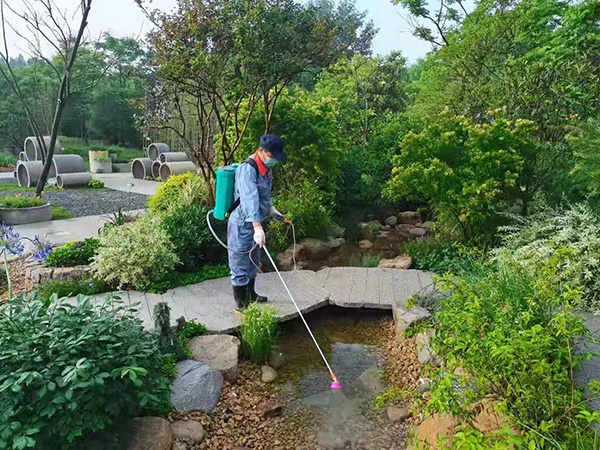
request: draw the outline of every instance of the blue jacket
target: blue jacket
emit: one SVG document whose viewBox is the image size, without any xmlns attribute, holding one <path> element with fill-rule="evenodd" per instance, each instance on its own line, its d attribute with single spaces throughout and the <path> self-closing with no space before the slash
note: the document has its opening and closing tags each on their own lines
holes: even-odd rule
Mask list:
<svg viewBox="0 0 600 450">
<path fill-rule="evenodd" d="M 266 218 L 269 210 L 273 203 L 271 199 L 272 179 L 272 174 L 270 170 L 263 165 L 262 162 L 257 162 L 258 171 L 248 163 L 241 164 L 236 171 L 235 179 L 234 200 L 240 199 L 239 207 L 234 210 L 229 219 L 245 222 L 263 222 Z"/>
</svg>

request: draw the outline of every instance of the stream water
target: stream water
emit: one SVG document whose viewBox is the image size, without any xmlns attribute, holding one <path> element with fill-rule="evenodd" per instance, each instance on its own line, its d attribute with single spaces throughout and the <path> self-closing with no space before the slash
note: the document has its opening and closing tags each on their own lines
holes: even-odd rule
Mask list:
<svg viewBox="0 0 600 450">
<path fill-rule="evenodd" d="M 390 424 L 381 412 L 375 410 L 373 399 L 387 388 L 383 375 L 385 360 L 383 346 L 386 340 L 382 333 L 391 321 L 390 311 L 360 310 L 356 311 L 330 307 L 307 317 L 309 325 L 342 385 L 342 390 L 331 390 L 329 373 L 303 324 L 299 319 L 285 325 L 278 341 L 278 348 L 287 358 L 286 364 L 279 372 L 279 381 L 281 392 L 288 397 L 287 408 L 310 410 L 317 415 L 318 424 L 315 442 L 322 448 L 383 449 L 403 448 L 404 431 L 400 426 Z"/>
</svg>

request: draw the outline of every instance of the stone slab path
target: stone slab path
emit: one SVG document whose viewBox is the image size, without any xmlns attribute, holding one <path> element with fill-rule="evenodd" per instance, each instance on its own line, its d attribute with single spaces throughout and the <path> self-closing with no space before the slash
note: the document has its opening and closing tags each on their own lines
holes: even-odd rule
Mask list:
<svg viewBox="0 0 600 450">
<path fill-rule="evenodd" d="M 592 339 L 577 344 L 578 351 L 582 353 L 595 353 L 588 361 L 584 360 L 580 368 L 575 375 L 575 381 L 578 386 L 584 389 L 584 395 L 587 400 L 590 407 L 597 411 L 600 411 L 600 398 L 595 395 L 588 387 L 588 383 L 594 380 L 600 380 L 600 350 L 600 345 L 596 340 L 600 339 L 600 315 L 596 315 L 586 312 L 577 312 L 585 321 L 585 325 L 589 330 Z"/>
<path fill-rule="evenodd" d="M 120 191 L 142 194 L 150 196 L 155 194 L 158 187 L 159 183 L 155 181 L 136 179 L 134 179 L 130 173 L 109 173 L 105 174 L 94 174 L 93 178 L 104 181 L 105 187 Z"/>
<path fill-rule="evenodd" d="M 392 309 L 393 302 L 404 303 L 412 296 L 432 288 L 433 274 L 421 271 L 410 270 L 348 267 L 326 268 L 318 272 L 303 270 L 292 272 L 282 272 L 283 277 L 303 314 L 310 312 L 327 305 L 335 305 L 347 308 L 365 308 Z M 193 319 L 206 325 L 209 333 L 230 333 L 239 327 L 241 317 L 234 310 L 230 278 L 221 278 L 193 285 L 175 288 L 161 295 L 132 291 L 111 293 L 120 296 L 124 301 L 137 309 L 141 320 L 148 329 L 153 328 L 152 312 L 156 303 L 164 301 L 170 306 L 172 324 L 176 325 L 176 319 L 183 317 L 188 321 Z M 257 292 L 269 297 L 269 304 L 276 308 L 277 315 L 283 322 L 295 318 L 299 315 L 275 272 L 258 275 L 256 286 Z M 96 296 L 96 301 L 103 301 L 109 293 Z"/>
</svg>

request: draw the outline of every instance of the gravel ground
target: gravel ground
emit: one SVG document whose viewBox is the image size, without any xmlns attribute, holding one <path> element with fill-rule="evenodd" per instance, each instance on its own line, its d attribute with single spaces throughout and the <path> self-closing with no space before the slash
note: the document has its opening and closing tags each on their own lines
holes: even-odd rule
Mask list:
<svg viewBox="0 0 600 450">
<path fill-rule="evenodd" d="M 43 198 L 55 205 L 64 207 L 71 212 L 73 217 L 77 217 L 108 214 L 116 212 L 120 209 L 127 210 L 131 210 L 142 209 L 146 207 L 148 197 L 142 194 L 132 193 L 107 189 L 79 189 L 75 190 L 48 190 L 44 192 Z M 4 192 L 0 192 L 0 195 L 5 196 L 16 195 L 33 196 L 33 192 L 14 191 L 8 191 Z"/>
</svg>

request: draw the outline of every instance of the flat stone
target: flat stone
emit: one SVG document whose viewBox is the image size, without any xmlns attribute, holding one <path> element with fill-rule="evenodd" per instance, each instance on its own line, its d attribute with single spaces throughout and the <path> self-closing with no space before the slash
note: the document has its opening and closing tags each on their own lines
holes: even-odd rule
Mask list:
<svg viewBox="0 0 600 450">
<path fill-rule="evenodd" d="M 200 411 L 205 412 L 210 412 L 218 403 L 223 385 L 223 378 L 220 372 L 212 369 L 207 365 L 197 361 L 186 360 L 177 363 L 177 375 L 172 387 L 171 397 L 171 401 L 175 409 L 180 412 Z"/>
<path fill-rule="evenodd" d="M 393 259 L 384 259 L 379 262 L 378 268 L 395 269 L 399 269 L 403 270 L 410 269 L 412 264 L 412 260 L 410 256 L 399 256 Z"/>
<path fill-rule="evenodd" d="M 340 237 L 341 238 L 330 238 L 326 243 L 327 246 L 331 249 L 337 249 L 342 246 L 345 242 L 345 239 Z"/>
<path fill-rule="evenodd" d="M 233 383 L 237 380 L 238 372 L 238 362 L 239 350 L 241 343 L 237 337 L 228 335 L 206 335 L 194 337 L 190 341 L 188 347 L 190 351 L 191 355 L 190 359 L 202 362 L 211 368 L 220 372 L 227 381 Z"/>
<path fill-rule="evenodd" d="M 50 268 L 42 267 L 38 267 L 30 270 L 30 279 L 32 283 L 35 287 L 39 286 L 52 280 L 53 273 L 54 269 Z"/>
<path fill-rule="evenodd" d="M 418 361 L 423 365 L 432 364 L 436 364 L 437 362 L 436 358 L 433 351 L 430 346 L 430 340 L 435 336 L 435 330 L 431 329 L 428 329 L 424 331 L 417 334 L 415 338 L 415 343 L 417 351 Z"/>
<path fill-rule="evenodd" d="M 330 247 L 324 242 L 317 239 L 311 239 L 313 238 L 302 241 L 300 244 L 302 248 L 301 250 L 302 256 L 311 261 L 317 261 L 325 259 L 329 255 Z"/>
<path fill-rule="evenodd" d="M 274 400 L 269 400 L 262 403 L 258 406 L 257 411 L 261 417 L 266 420 L 273 417 L 280 416 L 282 413 L 282 406 Z"/>
<path fill-rule="evenodd" d="M 140 417 L 131 420 L 130 428 L 125 434 L 126 448 L 129 450 L 171 450 L 174 436 L 170 425 L 168 421 L 159 417 Z"/>
<path fill-rule="evenodd" d="M 385 385 L 383 381 L 382 376 L 381 370 L 376 367 L 373 367 L 363 372 L 352 385 L 351 388 L 359 390 L 363 394 L 369 396 L 375 396 L 381 393 L 385 390 Z"/>
<path fill-rule="evenodd" d="M 420 216 L 417 212 L 411 211 L 407 211 L 405 212 L 401 212 L 398 216 L 398 220 L 400 224 L 411 224 L 413 225 L 418 223 L 421 221 Z"/>
<path fill-rule="evenodd" d="M 373 244 L 371 241 L 367 240 L 360 240 L 358 244 L 360 249 L 363 250 L 369 250 L 373 248 Z"/>
<path fill-rule="evenodd" d="M 266 365 L 261 367 L 261 379 L 263 383 L 270 383 L 274 382 L 277 378 L 277 374 L 276 370 L 275 370 L 269 366 Z"/>
<path fill-rule="evenodd" d="M 202 424 L 195 420 L 179 420 L 172 423 L 171 426 L 175 439 L 181 440 L 190 445 L 196 444 L 200 444 L 204 438 L 205 433 Z"/>
<path fill-rule="evenodd" d="M 392 423 L 398 422 L 402 422 L 409 418 L 411 415 L 410 411 L 408 407 L 397 407 L 391 406 L 386 408 L 386 413 L 388 420 Z"/>
<path fill-rule="evenodd" d="M 408 328 L 429 318 L 431 314 L 426 309 L 416 306 L 408 310 L 400 306 L 396 306 L 393 310 L 394 316 L 396 337 L 399 339 L 404 337 L 404 334 Z"/>
<path fill-rule="evenodd" d="M 395 216 L 390 216 L 385 219 L 385 225 L 392 227 L 396 226 L 398 222 L 398 218 Z"/>
</svg>

